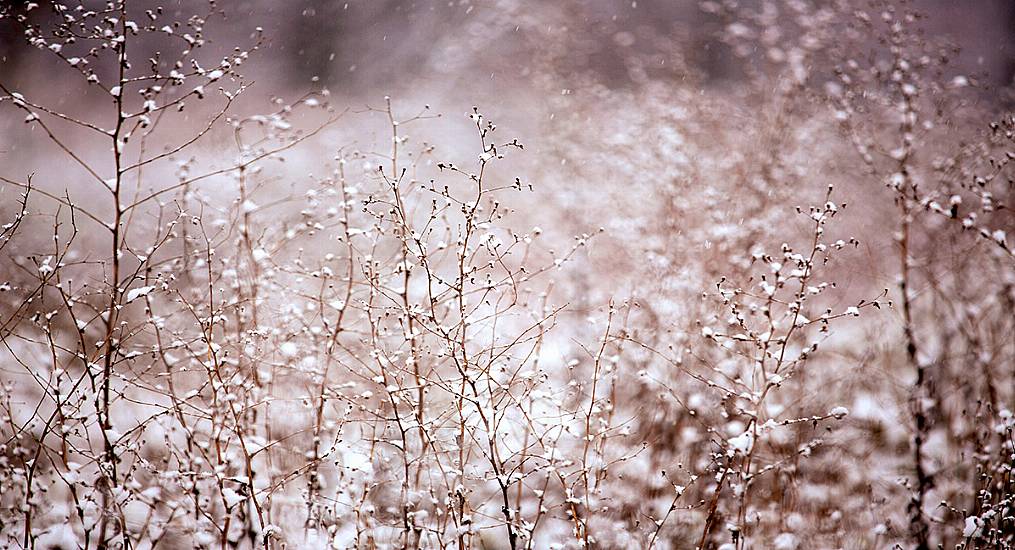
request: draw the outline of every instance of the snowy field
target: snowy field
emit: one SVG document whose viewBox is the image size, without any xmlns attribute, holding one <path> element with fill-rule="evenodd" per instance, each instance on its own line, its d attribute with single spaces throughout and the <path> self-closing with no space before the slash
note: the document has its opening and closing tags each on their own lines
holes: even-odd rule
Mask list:
<svg viewBox="0 0 1015 550">
<path fill-rule="evenodd" d="M 50 549 L 319 548 L 408 549 L 1015 549 L 1015 175 L 1015 7 L 1003 0 L 959 5 L 937 0 L 565 1 L 252 0 L 241 2 L 114 0 L 64 3 L 0 2 L 0 547 Z"/>
</svg>

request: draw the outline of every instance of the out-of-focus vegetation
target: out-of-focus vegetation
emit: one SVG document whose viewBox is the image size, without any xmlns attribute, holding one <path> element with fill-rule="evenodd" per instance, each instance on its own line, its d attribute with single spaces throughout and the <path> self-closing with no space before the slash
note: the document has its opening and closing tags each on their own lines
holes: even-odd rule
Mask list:
<svg viewBox="0 0 1015 550">
<path fill-rule="evenodd" d="M 0 539 L 11 548 L 715 548 L 1012 548 L 1015 543 L 1015 221 L 1010 213 L 1015 137 L 1008 52 L 1012 8 L 988 3 L 958 14 L 938 3 L 772 1 L 743 3 L 368 3 L 5 3 L 0 8 Z"/>
</svg>

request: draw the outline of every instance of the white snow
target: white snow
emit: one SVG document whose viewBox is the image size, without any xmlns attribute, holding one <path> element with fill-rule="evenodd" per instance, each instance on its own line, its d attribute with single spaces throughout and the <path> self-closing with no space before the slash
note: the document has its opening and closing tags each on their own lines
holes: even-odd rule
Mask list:
<svg viewBox="0 0 1015 550">
<path fill-rule="evenodd" d="M 731 438 L 727 441 L 733 449 L 742 453 L 748 453 L 753 446 L 753 434 L 749 431 L 745 431 L 745 432 L 737 436 Z"/>
<path fill-rule="evenodd" d="M 835 406 L 829 413 L 830 415 L 840 419 L 848 415 L 850 411 L 846 407 L 842 406 Z"/>
<path fill-rule="evenodd" d="M 126 298 L 126 303 L 129 303 L 137 299 L 137 298 L 149 295 L 155 288 L 154 286 L 145 286 L 132 289 L 127 293 Z"/>
</svg>

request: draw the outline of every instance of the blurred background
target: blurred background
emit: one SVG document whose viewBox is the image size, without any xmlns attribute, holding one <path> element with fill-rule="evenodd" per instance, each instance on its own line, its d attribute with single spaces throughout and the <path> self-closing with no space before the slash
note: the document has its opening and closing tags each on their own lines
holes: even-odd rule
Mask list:
<svg viewBox="0 0 1015 550">
<path fill-rule="evenodd" d="M 221 2 L 221 13 L 208 18 L 210 50 L 242 44 L 258 26 L 264 29 L 267 40 L 259 54 L 255 70 L 247 74 L 262 94 L 302 93 L 314 78 L 351 105 L 374 101 L 385 95 L 459 109 L 476 104 L 513 113 L 514 123 L 541 121 L 561 92 L 587 97 L 592 83 L 613 91 L 643 85 L 648 81 L 680 82 L 689 70 L 701 73 L 706 91 L 736 88 L 741 75 L 727 45 L 716 34 L 729 22 L 698 8 L 697 2 L 660 0 L 528 2 L 520 0 L 463 1 L 328 0 L 260 1 Z M 1015 6 L 1004 0 L 987 0 L 972 3 L 941 0 L 922 0 L 910 4 L 927 17 L 920 25 L 928 35 L 948 37 L 962 47 L 955 67 L 966 73 L 983 73 L 990 84 L 1009 85 L 1015 72 Z M 26 46 L 9 24 L 0 27 L 0 56 L 3 79 L 15 87 L 44 73 L 47 86 L 58 94 L 63 79 L 73 77 L 51 57 Z M 202 1 L 151 2 L 162 7 L 168 16 L 203 12 Z M 762 2 L 746 1 L 734 3 L 744 10 L 756 9 Z"/>
<path fill-rule="evenodd" d="M 386 95 L 405 116 L 426 107 L 445 116 L 442 124 L 421 125 L 412 136 L 460 153 L 472 147 L 465 115 L 474 105 L 527 146 L 527 153 L 516 160 L 519 172 L 542 184 L 536 190 L 556 208 L 553 225 L 568 234 L 596 228 L 601 222 L 572 223 L 607 218 L 621 232 L 643 224 L 642 198 L 660 203 L 665 182 L 688 177 L 689 143 L 709 142 L 722 149 L 720 134 L 753 125 L 772 128 L 764 104 L 773 98 L 751 74 L 758 69 L 773 83 L 781 69 L 764 68 L 764 50 L 735 51 L 729 39 L 733 12 L 760 14 L 788 27 L 761 41 L 800 42 L 806 49 L 832 49 L 841 40 L 826 28 L 804 32 L 809 24 L 787 9 L 771 11 L 772 2 L 704 2 L 658 0 L 529 2 L 519 0 L 461 1 L 233 1 L 208 8 L 204 2 L 183 0 L 139 5 L 137 9 L 161 7 L 166 17 L 183 21 L 195 14 L 208 14 L 202 58 L 214 61 L 235 48 L 252 45 L 263 28 L 263 43 L 241 72 L 250 86 L 236 112 L 241 115 L 264 111 L 271 98 L 292 99 L 309 90 L 329 89 L 334 106 L 356 110 L 381 105 Z M 923 0 L 898 4 L 923 14 L 917 25 L 928 42 L 955 44 L 948 71 L 975 79 L 977 102 L 990 111 L 1012 104 L 1007 88 L 1015 75 L 1015 4 L 1004 0 L 958 3 L 945 0 Z M 0 25 L 0 81 L 58 110 L 102 113 L 110 98 L 99 90 L 75 85 L 79 76 L 53 55 L 27 45 L 12 25 Z M 0 160 L 8 177 L 56 171 L 73 186 L 75 167 L 62 155 L 55 156 L 16 110 L 0 110 Z M 366 149 L 386 139 L 384 127 L 350 117 L 325 141 L 306 145 L 301 154 L 307 169 L 342 146 Z M 891 3 L 816 2 L 807 9 L 876 10 Z M 811 86 L 820 87 L 827 73 L 820 55 L 807 58 Z M 202 141 L 202 148 L 217 155 L 229 150 L 231 137 L 220 133 Z M 139 39 L 147 55 L 169 45 L 169 38 L 153 34 Z M 861 48 L 855 39 L 843 43 L 848 55 L 869 56 L 880 46 L 872 41 Z M 201 126 L 201 118 L 189 112 L 174 122 L 178 132 Z M 38 24 L 56 16 L 45 9 L 32 12 Z M 533 223 L 543 212 L 522 212 L 524 223 Z M 689 160 L 712 162 L 714 150 Z M 645 184 L 645 173 L 653 173 L 657 184 Z"/>
</svg>

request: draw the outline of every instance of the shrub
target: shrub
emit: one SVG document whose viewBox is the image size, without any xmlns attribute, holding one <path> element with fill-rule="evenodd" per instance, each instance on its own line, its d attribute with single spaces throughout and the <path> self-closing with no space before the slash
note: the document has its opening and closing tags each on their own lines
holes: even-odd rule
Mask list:
<svg viewBox="0 0 1015 550">
<path fill-rule="evenodd" d="M 210 3 L 193 15 L 124 1 L 95 6 L 27 3 L 0 7 L 0 22 L 66 73 L 82 103 L 61 101 L 36 78 L 0 77 L 0 112 L 23 121 L 32 142 L 23 176 L 0 174 L 5 199 L 0 207 L 0 340 L 3 344 L 0 537 L 11 547 L 634 548 L 1013 547 L 1015 269 L 1010 198 L 1015 120 L 975 77 L 952 73 L 953 47 L 920 34 L 919 15 L 903 2 L 858 9 L 845 3 L 763 2 L 756 10 L 730 2 L 701 3 L 738 90 L 703 94 L 710 75 L 686 57 L 680 33 L 662 42 L 682 79 L 652 78 L 653 54 L 623 57 L 633 84 L 617 90 L 560 62 L 575 45 L 557 33 L 534 58 L 538 86 L 552 86 L 555 70 L 584 85 L 554 96 L 555 122 L 543 128 L 537 153 L 496 126 L 478 107 L 451 118 L 405 99 L 348 110 L 317 80 L 291 100 L 264 94 L 240 73 L 272 44 L 257 27 L 244 46 L 224 50 L 208 30 L 231 8 Z M 519 32 L 541 37 L 539 17 L 518 24 Z M 568 8 L 545 8 L 547 20 L 568 19 Z M 617 48 L 632 48 L 635 36 L 615 34 Z"/>
</svg>

